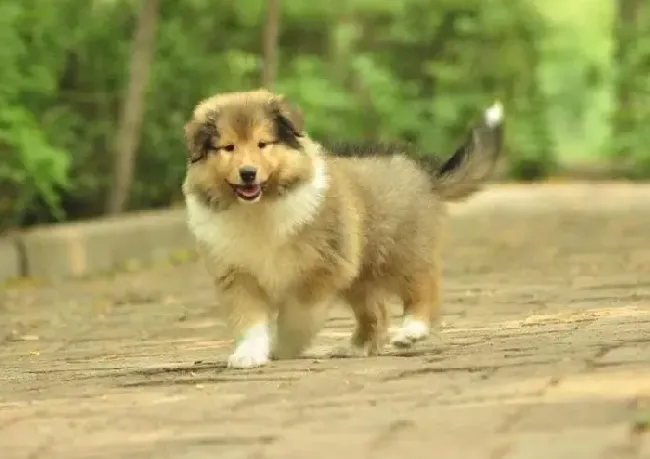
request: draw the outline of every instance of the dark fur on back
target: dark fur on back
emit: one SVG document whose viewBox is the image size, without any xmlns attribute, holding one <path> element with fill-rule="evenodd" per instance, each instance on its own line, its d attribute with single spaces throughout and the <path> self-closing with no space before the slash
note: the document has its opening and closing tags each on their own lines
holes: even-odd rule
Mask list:
<svg viewBox="0 0 650 459">
<path fill-rule="evenodd" d="M 323 145 L 331 154 L 337 157 L 343 157 L 356 158 L 390 156 L 407 154 L 414 151 L 414 146 L 411 144 L 392 142 L 392 143 L 367 140 L 369 141 L 351 142 L 342 141 L 324 142 Z"/>
<path fill-rule="evenodd" d="M 451 201 L 464 199 L 477 191 L 488 178 L 492 172 L 502 149 L 503 139 L 503 125 L 500 119 L 495 122 L 491 122 L 486 118 L 487 111 L 483 119 L 472 127 L 454 153 L 446 160 L 435 154 L 425 154 L 418 151 L 412 144 L 386 143 L 369 141 L 363 142 L 342 142 L 324 143 L 323 145 L 332 156 L 346 158 L 367 158 L 388 157 L 402 155 L 410 158 L 418 164 L 431 178 L 432 186 L 442 198 Z"/>
<path fill-rule="evenodd" d="M 332 156 L 346 158 L 372 158 L 381 157 L 404 156 L 411 158 L 426 171 L 433 176 L 438 173 L 445 161 L 438 155 L 431 153 L 422 153 L 412 144 L 408 143 L 367 141 L 360 142 L 329 142 L 322 144 Z"/>
</svg>

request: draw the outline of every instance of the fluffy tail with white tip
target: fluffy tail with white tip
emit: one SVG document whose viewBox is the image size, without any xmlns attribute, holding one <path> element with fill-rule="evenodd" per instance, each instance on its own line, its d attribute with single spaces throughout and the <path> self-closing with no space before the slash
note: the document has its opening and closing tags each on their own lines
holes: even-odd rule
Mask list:
<svg viewBox="0 0 650 459">
<path fill-rule="evenodd" d="M 447 201 L 455 201 L 464 199 L 478 191 L 491 174 L 502 150 L 504 109 L 502 103 L 496 102 L 485 111 L 481 120 L 468 134 L 462 144 L 450 158 L 439 168 L 433 174 L 434 188 L 441 198 Z"/>
</svg>

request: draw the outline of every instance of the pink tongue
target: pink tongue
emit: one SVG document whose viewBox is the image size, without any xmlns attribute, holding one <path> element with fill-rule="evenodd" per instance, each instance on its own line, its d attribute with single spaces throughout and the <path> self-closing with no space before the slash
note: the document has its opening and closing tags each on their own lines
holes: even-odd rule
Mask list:
<svg viewBox="0 0 650 459">
<path fill-rule="evenodd" d="M 238 193 L 246 197 L 252 197 L 258 194 L 259 190 L 259 186 L 247 186 L 245 187 L 243 186 L 238 188 Z"/>
</svg>

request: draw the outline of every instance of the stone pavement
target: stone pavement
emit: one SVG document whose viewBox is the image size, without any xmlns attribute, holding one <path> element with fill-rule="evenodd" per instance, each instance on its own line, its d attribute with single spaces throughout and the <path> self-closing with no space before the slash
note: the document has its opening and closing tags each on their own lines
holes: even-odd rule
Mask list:
<svg viewBox="0 0 650 459">
<path fill-rule="evenodd" d="M 465 459 L 609 459 L 650 458 L 650 186 L 562 186 L 527 190 L 518 186 L 497 187 L 453 211 L 445 272 L 445 320 L 439 336 L 411 351 L 367 359 L 328 359 L 327 349 L 345 342 L 353 324 L 347 311 L 336 311 L 308 356 L 300 360 L 277 362 L 262 370 L 240 371 L 224 369 L 228 348 L 222 325 L 215 319 L 209 279 L 199 263 L 163 266 L 52 284 L 33 280 L 0 288 L 0 457 L 4 459 L 143 458 L 342 458 L 344 454 L 354 458 Z"/>
</svg>

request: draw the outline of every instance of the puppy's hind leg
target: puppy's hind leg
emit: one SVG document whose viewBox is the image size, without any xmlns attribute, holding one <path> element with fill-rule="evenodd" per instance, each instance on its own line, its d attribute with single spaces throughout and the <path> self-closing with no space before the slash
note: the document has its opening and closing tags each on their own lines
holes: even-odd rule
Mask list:
<svg viewBox="0 0 650 459">
<path fill-rule="evenodd" d="M 388 325 L 388 314 L 383 293 L 377 289 L 376 283 L 366 282 L 358 282 L 345 293 L 345 297 L 352 309 L 356 320 L 356 327 L 350 339 L 349 347 L 336 349 L 333 354 L 337 356 L 355 357 L 360 356 L 367 356 L 379 354 L 385 341 Z"/>
<path fill-rule="evenodd" d="M 439 316 L 440 300 L 439 273 L 434 269 L 431 273 L 406 278 L 402 291 L 402 297 L 404 304 L 404 313 L 402 325 L 397 330 L 391 338 L 391 344 L 398 348 L 407 348 L 412 346 L 415 342 L 423 340 L 428 337 L 433 320 L 437 320 Z"/>
</svg>

